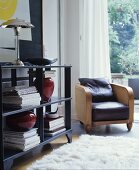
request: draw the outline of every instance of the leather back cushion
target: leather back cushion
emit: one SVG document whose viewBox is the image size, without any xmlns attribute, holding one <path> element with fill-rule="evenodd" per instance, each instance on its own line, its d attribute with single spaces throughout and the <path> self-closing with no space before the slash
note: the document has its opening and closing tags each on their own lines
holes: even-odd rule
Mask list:
<svg viewBox="0 0 139 170">
<path fill-rule="evenodd" d="M 116 99 L 113 93 L 112 88 L 108 80 L 107 80 L 103 78 L 92 78 L 94 79 L 88 78 L 79 78 L 79 81 L 81 85 L 89 87 L 93 97 L 92 96 L 92 101 L 95 102 L 111 101 L 115 101 Z"/>
</svg>

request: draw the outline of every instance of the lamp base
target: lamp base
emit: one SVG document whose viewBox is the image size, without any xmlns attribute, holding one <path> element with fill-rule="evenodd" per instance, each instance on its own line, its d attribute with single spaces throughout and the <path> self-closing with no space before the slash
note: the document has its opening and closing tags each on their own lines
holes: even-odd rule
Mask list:
<svg viewBox="0 0 139 170">
<path fill-rule="evenodd" d="M 24 63 L 20 60 L 19 59 L 14 62 L 15 65 L 24 66 Z"/>
</svg>

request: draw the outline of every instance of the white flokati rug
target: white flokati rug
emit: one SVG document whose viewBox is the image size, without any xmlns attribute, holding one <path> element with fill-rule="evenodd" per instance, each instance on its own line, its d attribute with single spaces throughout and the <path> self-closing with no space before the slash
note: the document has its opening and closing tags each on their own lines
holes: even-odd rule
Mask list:
<svg viewBox="0 0 139 170">
<path fill-rule="evenodd" d="M 45 156 L 40 160 L 37 161 L 30 167 L 26 170 L 58 170 L 56 169 L 63 170 L 81 170 L 106 169 L 104 170 L 111 169 L 119 170 L 124 169 L 124 170 L 133 169 L 131 170 L 139 169 L 139 139 L 136 139 L 124 137 L 103 137 L 86 135 L 82 135 L 78 140 L 69 144 L 66 144 L 57 149 L 54 150 L 49 154 Z"/>
</svg>

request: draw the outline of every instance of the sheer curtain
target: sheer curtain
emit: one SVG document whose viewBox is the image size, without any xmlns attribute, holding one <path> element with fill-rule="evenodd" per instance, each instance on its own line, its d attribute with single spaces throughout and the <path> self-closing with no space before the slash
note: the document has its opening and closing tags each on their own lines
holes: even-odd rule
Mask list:
<svg viewBox="0 0 139 170">
<path fill-rule="evenodd" d="M 80 54 L 80 77 L 105 77 L 110 79 L 111 78 L 110 73 L 110 66 L 109 47 L 108 26 L 108 15 L 107 4 L 107 0 L 81 0 L 80 3 Z"/>
</svg>

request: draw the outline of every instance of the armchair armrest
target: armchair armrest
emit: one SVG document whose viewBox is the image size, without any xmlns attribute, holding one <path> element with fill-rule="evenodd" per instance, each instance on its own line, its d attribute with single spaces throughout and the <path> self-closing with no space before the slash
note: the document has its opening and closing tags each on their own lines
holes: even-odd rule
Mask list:
<svg viewBox="0 0 139 170">
<path fill-rule="evenodd" d="M 114 95 L 117 97 L 118 101 L 124 104 L 129 105 L 130 100 L 131 101 L 134 102 L 134 96 L 132 88 L 128 86 L 125 86 L 117 84 L 111 83 L 111 84 L 113 91 Z"/>
<path fill-rule="evenodd" d="M 134 94 L 132 88 L 128 86 L 125 86 L 117 84 L 111 83 L 111 84 L 113 91 L 113 92 L 117 98 L 118 101 L 129 106 L 129 118 L 130 122 L 133 122 L 134 108 Z"/>
<path fill-rule="evenodd" d="M 92 123 L 92 94 L 90 92 L 89 88 L 86 87 L 79 84 L 76 84 L 75 87 L 75 95 L 76 111 L 77 117 L 80 121 L 86 125 L 89 125 L 89 127 Z"/>
</svg>

